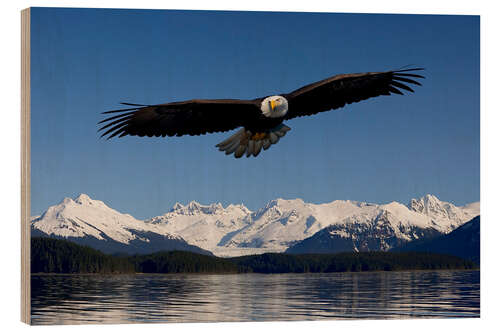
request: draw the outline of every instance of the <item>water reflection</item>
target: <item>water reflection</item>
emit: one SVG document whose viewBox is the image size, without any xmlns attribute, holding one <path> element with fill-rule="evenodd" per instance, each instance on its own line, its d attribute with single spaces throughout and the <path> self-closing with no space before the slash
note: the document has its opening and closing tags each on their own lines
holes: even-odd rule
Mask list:
<svg viewBox="0 0 500 333">
<path fill-rule="evenodd" d="M 431 271 L 425 272 L 396 272 L 262 275 L 257 274 L 220 275 L 32 275 L 32 324 L 122 323 L 127 322 L 195 322 L 240 321 L 303 320 L 372 318 L 373 319 L 423 317 L 479 317 L 479 271 Z"/>
</svg>

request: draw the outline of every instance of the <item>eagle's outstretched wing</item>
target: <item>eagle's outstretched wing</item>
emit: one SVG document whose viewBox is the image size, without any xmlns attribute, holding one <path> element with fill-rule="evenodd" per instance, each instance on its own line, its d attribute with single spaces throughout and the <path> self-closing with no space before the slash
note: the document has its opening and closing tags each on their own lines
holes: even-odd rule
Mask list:
<svg viewBox="0 0 500 333">
<path fill-rule="evenodd" d="M 423 68 L 408 69 L 382 72 L 374 72 L 351 74 L 344 74 L 338 75 L 307 85 L 288 94 L 283 95 L 288 101 L 288 105 L 289 109 L 285 119 L 289 119 L 297 117 L 306 116 L 343 107 L 347 104 L 357 102 L 381 95 L 402 94 L 401 90 L 413 91 L 407 84 L 421 85 L 412 78 L 424 78 L 423 76 L 412 72 L 423 70 Z"/>
<path fill-rule="evenodd" d="M 127 135 L 148 136 L 164 136 L 199 135 L 208 133 L 228 131 L 241 126 L 249 119 L 256 119 L 260 114 L 260 99 L 250 100 L 223 99 L 209 100 L 202 100 L 198 99 L 157 105 L 143 105 L 127 103 L 121 103 L 134 107 L 125 109 L 103 112 L 109 114 L 118 113 L 99 122 L 102 126 L 98 131 L 104 131 L 101 136 L 111 138 L 118 135 L 120 137 Z"/>
</svg>

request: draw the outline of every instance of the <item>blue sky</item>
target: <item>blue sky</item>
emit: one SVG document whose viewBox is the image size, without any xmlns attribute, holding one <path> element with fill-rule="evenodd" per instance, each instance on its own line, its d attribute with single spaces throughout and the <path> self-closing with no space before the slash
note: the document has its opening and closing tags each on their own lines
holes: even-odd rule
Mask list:
<svg viewBox="0 0 500 333">
<path fill-rule="evenodd" d="M 234 12 L 108 10 L 37 8 L 32 11 L 32 215 L 39 214 L 63 198 L 86 193 L 120 211 L 144 218 L 166 213 L 175 202 L 187 203 L 192 200 L 207 204 L 213 202 L 242 203 L 255 210 L 276 197 L 299 198 L 316 203 L 345 199 L 382 203 L 392 201 L 403 202 L 430 193 L 458 205 L 479 200 L 479 16 L 327 14 Z M 414 95 L 381 97 L 315 116 L 287 121 L 292 130 L 276 145 L 254 158 L 235 159 L 217 151 L 214 146 L 231 133 L 222 133 L 196 137 L 164 138 L 127 137 L 108 141 L 98 138 L 97 122 L 103 118 L 100 112 L 118 108 L 121 101 L 154 104 L 193 98 L 249 98 L 289 91 L 334 74 L 395 69 L 410 64 L 426 67 L 425 79 Z"/>
</svg>

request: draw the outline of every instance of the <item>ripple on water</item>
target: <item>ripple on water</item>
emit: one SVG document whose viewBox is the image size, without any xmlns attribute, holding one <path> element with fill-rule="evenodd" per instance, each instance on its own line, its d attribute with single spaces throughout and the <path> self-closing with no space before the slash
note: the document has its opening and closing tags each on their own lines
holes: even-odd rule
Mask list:
<svg viewBox="0 0 500 333">
<path fill-rule="evenodd" d="M 307 274 L 286 274 L 192 275 L 186 274 L 164 275 L 33 275 L 31 279 L 32 285 L 32 324 L 40 324 L 116 323 L 147 322 L 191 322 L 296 320 L 421 318 L 430 317 L 480 317 L 479 271 L 419 271 L 413 272 L 386 272 Z"/>
</svg>

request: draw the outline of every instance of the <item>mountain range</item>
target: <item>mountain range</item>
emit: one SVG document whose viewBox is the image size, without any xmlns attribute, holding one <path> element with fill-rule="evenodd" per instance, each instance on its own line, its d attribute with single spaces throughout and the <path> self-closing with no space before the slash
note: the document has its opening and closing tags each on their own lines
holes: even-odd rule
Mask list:
<svg viewBox="0 0 500 333">
<path fill-rule="evenodd" d="M 203 205 L 193 201 L 186 205 L 177 203 L 165 214 L 144 220 L 139 220 L 128 214 L 123 214 L 107 206 L 104 202 L 92 199 L 85 193 L 74 199 L 66 198 L 56 205 L 49 207 L 41 216 L 33 217 L 31 221 L 32 235 L 62 238 L 93 247 L 107 253 L 147 253 L 156 251 L 177 249 L 221 256 L 236 256 L 269 252 L 297 251 L 301 242 L 325 238 L 320 236 L 329 235 L 336 245 L 328 251 L 343 251 L 388 250 L 418 239 L 426 239 L 447 234 L 479 214 L 479 202 L 457 207 L 450 203 L 441 201 L 431 194 L 418 199 L 412 199 L 407 206 L 397 202 L 377 204 L 345 200 L 338 200 L 322 204 L 307 203 L 300 199 L 287 200 L 283 199 L 272 200 L 259 210 L 252 211 L 241 204 L 224 206 L 219 203 Z"/>
</svg>

